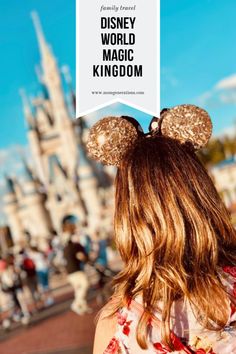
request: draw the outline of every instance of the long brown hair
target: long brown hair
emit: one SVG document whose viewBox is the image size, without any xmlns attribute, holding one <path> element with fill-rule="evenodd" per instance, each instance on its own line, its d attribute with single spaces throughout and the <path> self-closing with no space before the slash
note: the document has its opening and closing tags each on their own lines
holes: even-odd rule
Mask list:
<svg viewBox="0 0 236 354">
<path fill-rule="evenodd" d="M 190 303 L 198 320 L 206 328 L 215 330 L 222 329 L 228 320 L 228 295 L 222 284 L 220 276 L 221 267 L 227 265 L 236 265 L 236 234 L 231 224 L 229 214 L 219 196 L 210 178 L 194 152 L 176 141 L 166 137 L 150 138 L 145 138 L 139 141 L 123 161 L 117 172 L 115 184 L 116 188 L 114 225 L 115 231 L 115 239 L 118 249 L 125 264 L 124 268 L 115 279 L 115 296 L 117 300 L 111 309 L 115 312 L 119 306 L 123 306 L 132 298 L 141 295 L 143 299 L 144 312 L 140 320 L 137 330 L 137 341 L 143 349 L 147 348 L 147 323 L 157 307 L 157 303 L 160 299 L 164 305 L 161 309 L 162 319 L 162 341 L 174 350 L 171 339 L 170 320 L 171 306 L 176 299 L 187 299 Z"/>
</svg>

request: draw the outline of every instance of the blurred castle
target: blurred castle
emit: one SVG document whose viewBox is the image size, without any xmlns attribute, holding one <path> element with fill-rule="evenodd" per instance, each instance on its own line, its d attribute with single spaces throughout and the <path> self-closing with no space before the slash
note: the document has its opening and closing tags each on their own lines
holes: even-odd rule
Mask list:
<svg viewBox="0 0 236 354">
<path fill-rule="evenodd" d="M 70 215 L 81 221 L 87 223 L 90 229 L 96 228 L 100 218 L 104 192 L 109 185 L 109 180 L 103 168 L 87 159 L 84 143 L 84 138 L 87 128 L 85 121 L 81 118 L 77 121 L 72 119 L 70 112 L 72 107 L 75 111 L 75 97 L 67 71 L 65 75 L 70 88 L 71 106 L 67 104 L 63 90 L 61 77 L 57 62 L 44 36 L 37 14 L 32 14 L 41 56 L 40 84 L 42 88 L 42 94 L 29 102 L 26 95 L 22 92 L 24 114 L 28 127 L 28 140 L 34 164 L 34 169 L 30 168 L 24 160 L 25 173 L 24 184 L 6 175 L 7 191 L 4 200 L 6 213 L 14 244 L 22 243 L 29 237 L 40 243 L 49 237 L 53 229 L 60 233 L 63 220 Z"/>
<path fill-rule="evenodd" d="M 236 156 L 234 155 L 216 164 L 211 168 L 210 172 L 213 179 L 216 187 L 222 198 L 225 203 L 226 207 L 228 208 L 232 215 L 232 220 L 234 225 L 236 225 Z"/>
</svg>

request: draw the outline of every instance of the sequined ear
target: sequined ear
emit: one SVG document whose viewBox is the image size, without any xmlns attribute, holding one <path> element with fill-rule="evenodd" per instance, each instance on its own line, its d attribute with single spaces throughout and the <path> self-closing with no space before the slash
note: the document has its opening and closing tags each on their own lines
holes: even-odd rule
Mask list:
<svg viewBox="0 0 236 354">
<path fill-rule="evenodd" d="M 208 142 L 211 136 L 212 130 L 212 123 L 209 115 L 205 110 L 194 105 L 188 105 L 184 104 L 172 108 L 163 112 L 161 116 L 161 131 L 162 135 L 175 139 L 183 143 L 190 143 L 193 147 L 196 150 L 200 149 L 205 146 Z"/>
<path fill-rule="evenodd" d="M 134 118 L 128 117 L 105 117 L 96 123 L 90 130 L 90 131 L 87 143 L 87 147 L 88 153 L 91 158 L 99 161 L 106 165 L 113 165 L 118 167 L 121 161 L 130 148 L 134 145 L 139 136 L 143 134 L 141 130 L 142 130 L 138 122 Z"/>
</svg>

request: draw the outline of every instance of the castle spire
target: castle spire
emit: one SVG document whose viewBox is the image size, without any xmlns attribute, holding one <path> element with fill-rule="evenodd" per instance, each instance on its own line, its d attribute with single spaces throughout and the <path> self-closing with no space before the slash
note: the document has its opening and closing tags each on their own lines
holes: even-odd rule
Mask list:
<svg viewBox="0 0 236 354">
<path fill-rule="evenodd" d="M 39 17 L 36 11 L 32 11 L 31 14 L 32 19 L 34 24 L 35 29 L 39 45 L 40 52 L 43 58 L 48 55 L 49 52 L 50 54 L 50 50 L 45 38 L 42 27 L 40 21 Z"/>
<path fill-rule="evenodd" d="M 43 77 L 43 75 L 41 71 L 41 69 L 39 65 L 37 65 L 35 66 L 35 70 L 38 80 L 38 81 L 41 86 L 42 95 L 45 100 L 49 100 L 49 93 L 45 83 L 45 81 Z"/>
<path fill-rule="evenodd" d="M 20 95 L 22 100 L 24 116 L 28 126 L 30 130 L 35 128 L 35 121 L 34 119 L 32 110 L 28 98 L 24 89 L 20 89 L 19 92 Z"/>
<path fill-rule="evenodd" d="M 67 65 L 63 65 L 61 69 L 61 73 L 62 72 L 66 83 L 69 89 L 71 102 L 74 112 L 76 111 L 76 98 L 74 89 L 72 84 L 72 80 L 69 67 Z"/>
<path fill-rule="evenodd" d="M 34 182 L 34 177 L 31 169 L 25 159 L 26 158 L 22 158 L 22 162 L 24 167 L 24 171 L 25 179 L 30 182 Z"/>
</svg>

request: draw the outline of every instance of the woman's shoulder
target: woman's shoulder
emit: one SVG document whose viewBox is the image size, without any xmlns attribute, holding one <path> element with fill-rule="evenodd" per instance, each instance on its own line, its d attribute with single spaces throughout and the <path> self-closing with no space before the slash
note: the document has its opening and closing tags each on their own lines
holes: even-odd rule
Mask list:
<svg viewBox="0 0 236 354">
<path fill-rule="evenodd" d="M 99 354 L 104 353 L 109 343 L 114 336 L 116 332 L 117 328 L 117 316 L 116 314 L 112 315 L 110 315 L 109 310 L 108 312 L 106 305 L 100 312 L 97 322 L 95 334 L 94 343 L 93 354 Z"/>
<path fill-rule="evenodd" d="M 142 309 L 141 305 L 132 300 L 128 304 L 117 307 L 117 302 L 118 304 L 120 299 L 112 298 L 104 308 L 100 312 L 96 328 L 94 344 L 94 349 L 93 354 L 110 354 L 127 353 L 127 349 L 130 345 L 131 335 L 133 333 L 138 321 Z M 117 310 L 111 315 L 113 308 L 117 308 Z"/>
</svg>

